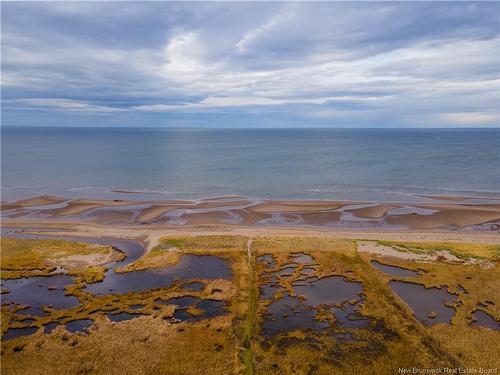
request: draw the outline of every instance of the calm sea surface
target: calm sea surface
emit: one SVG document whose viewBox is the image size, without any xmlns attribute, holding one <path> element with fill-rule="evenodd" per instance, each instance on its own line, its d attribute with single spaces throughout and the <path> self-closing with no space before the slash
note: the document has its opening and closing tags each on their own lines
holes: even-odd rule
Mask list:
<svg viewBox="0 0 500 375">
<path fill-rule="evenodd" d="M 9 200 L 46 193 L 70 196 L 111 198 L 120 195 L 112 190 L 127 190 L 161 194 L 142 194 L 147 199 L 198 198 L 237 194 L 255 198 L 276 198 L 382 200 L 402 201 L 415 200 L 414 194 L 463 194 L 500 197 L 500 129 L 369 130 L 363 129 L 268 129 L 166 129 L 136 128 L 132 129 L 3 127 L 2 132 L 2 200 Z"/>
</svg>

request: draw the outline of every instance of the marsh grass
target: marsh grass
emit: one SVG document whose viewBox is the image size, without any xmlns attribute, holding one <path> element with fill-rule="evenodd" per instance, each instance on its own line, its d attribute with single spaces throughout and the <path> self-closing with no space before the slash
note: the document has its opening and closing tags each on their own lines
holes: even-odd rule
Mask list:
<svg viewBox="0 0 500 375">
<path fill-rule="evenodd" d="M 69 270 L 67 273 L 68 275 L 80 277 L 84 283 L 88 284 L 93 283 L 99 282 L 104 280 L 104 276 L 107 269 L 105 266 L 88 266 L 81 270 Z"/>
<path fill-rule="evenodd" d="M 161 319 L 146 316 L 118 323 L 111 323 L 105 318 L 98 319 L 89 334 L 69 334 L 62 327 L 53 331 L 51 335 L 45 335 L 40 332 L 34 336 L 18 338 L 15 342 L 4 343 L 4 354 L 2 358 L 2 372 L 8 374 L 80 374 L 84 373 L 95 374 L 187 374 L 234 374 L 237 341 L 231 334 L 231 317 L 221 317 L 202 322 L 173 324 Z M 14 347 L 23 349 L 17 352 L 13 352 Z"/>
<path fill-rule="evenodd" d="M 75 284 L 66 288 L 66 293 L 77 296 L 82 305 L 66 310 L 45 309 L 48 315 L 27 323 L 19 306 L 2 306 L 2 333 L 9 327 L 39 327 L 38 334 L 2 342 L 2 371 L 7 374 L 59 373 L 120 374 L 341 374 L 392 374 L 400 367 L 500 367 L 499 332 L 470 326 L 472 312 L 479 308 L 500 319 L 500 271 L 496 260 L 498 248 L 489 246 L 440 243 L 428 244 L 397 242 L 390 245 L 409 251 L 435 251 L 446 250 L 463 257 L 475 256 L 493 260 L 494 269 L 483 269 L 477 265 L 405 261 L 358 253 L 356 241 L 323 237 L 256 237 L 251 244 L 251 257 L 247 253 L 247 236 L 171 236 L 161 239 L 158 249 L 133 264 L 140 269 L 172 264 L 163 258 L 167 251 L 219 256 L 227 260 L 233 273 L 233 280 L 178 280 L 169 288 L 123 294 L 94 295 L 83 290 L 87 283 L 98 281 L 103 269 L 89 269 L 86 274 L 77 274 Z M 322 331 L 294 330 L 269 338 L 262 337 L 262 326 L 268 301 L 259 300 L 259 286 L 264 282 L 263 274 L 281 269 L 293 261 L 292 254 L 307 254 L 314 258 L 314 272 L 305 276 L 300 272 L 311 264 L 298 264 L 291 276 L 280 276 L 278 282 L 285 291 L 293 292 L 292 282 L 310 277 L 344 276 L 348 280 L 362 283 L 364 298 L 359 314 L 370 319 L 370 325 L 362 330 L 335 326 L 335 316 L 325 306 L 315 318 L 330 321 L 332 326 Z M 390 280 L 414 281 L 429 287 L 446 285 L 449 291 L 458 295 L 452 325 L 437 324 L 429 328 L 416 321 L 411 308 L 389 288 Z M 181 296 L 227 301 L 227 315 L 201 321 L 176 323 L 171 320 L 176 307 L 157 302 Z M 374 259 L 392 265 L 419 271 L 420 276 L 413 278 L 400 278 L 383 274 L 369 263 Z M 91 319 L 95 322 L 88 334 L 68 333 L 62 325 L 76 319 Z M 112 324 L 105 314 L 123 312 L 145 314 L 127 321 Z M 271 254 L 277 264 L 273 269 L 255 261 L 257 256 Z M 204 282 L 205 286 L 200 292 L 186 289 L 185 284 L 194 281 Z M 42 333 L 43 326 L 50 322 L 57 322 L 61 325 L 48 335 Z M 34 257 L 34 264 L 24 260 L 26 267 L 39 267 L 39 258 Z M 142 305 L 141 309 L 131 309 L 135 305 Z M 197 309 L 189 309 L 191 313 L 198 314 Z"/>
<path fill-rule="evenodd" d="M 348 374 L 371 373 L 378 374 L 393 373 L 400 367 L 450 367 L 486 364 L 492 367 L 498 366 L 499 362 L 494 353 L 498 354 L 498 332 L 489 331 L 482 336 L 469 325 L 470 308 L 486 298 L 497 301 L 495 294 L 499 286 L 498 270 L 484 270 L 476 266 L 424 263 L 391 262 L 390 264 L 423 271 L 422 281 L 427 286 L 450 285 L 450 291 L 458 291 L 460 283 L 469 293 L 463 301 L 451 325 L 438 324 L 429 329 L 416 321 L 410 308 L 392 292 L 387 284 L 392 278 L 373 268 L 369 261 L 376 258 L 358 254 L 356 250 L 356 241 L 319 238 L 257 238 L 254 242 L 255 256 L 272 254 L 278 266 L 270 271 L 279 270 L 291 261 L 289 254 L 300 252 L 313 256 L 318 266 L 313 276 L 322 277 L 339 274 L 350 280 L 362 282 L 365 301 L 361 310 L 362 315 L 370 318 L 372 322 L 368 329 L 359 330 L 332 328 L 320 332 L 310 331 L 294 331 L 281 334 L 269 340 L 260 339 L 254 349 L 256 373 L 263 374 L 287 373 L 300 374 Z M 298 266 L 292 277 L 280 278 L 279 284 L 288 289 L 293 279 L 297 277 L 302 266 Z M 338 334 L 350 333 L 355 340 L 345 342 L 334 337 Z M 477 349 L 478 337 L 483 337 L 488 347 L 484 352 Z M 263 323 L 266 302 L 260 302 L 259 307 L 259 322 Z M 491 254 L 491 248 L 484 247 L 478 255 Z M 458 247 L 461 255 L 468 254 L 465 247 Z M 487 310 L 491 313 L 499 302 L 494 302 Z M 328 314 L 319 313 L 317 319 L 326 319 Z M 265 266 L 258 264 L 257 269 L 262 273 Z M 461 335 L 460 339 L 453 341 L 453 334 Z M 467 345 L 467 340 L 471 340 L 471 345 Z M 274 298 L 280 298 L 279 292 Z M 475 287 L 465 282 L 474 283 Z M 479 271 L 483 276 L 477 277 Z"/>
<path fill-rule="evenodd" d="M 3 343 L 2 367 L 5 373 L 25 374 L 38 373 L 95 373 L 118 374 L 129 373 L 194 374 L 202 372 L 206 374 L 220 374 L 237 373 L 243 371 L 243 365 L 239 357 L 241 348 L 239 341 L 248 304 L 246 287 L 248 274 L 245 257 L 245 240 L 226 236 L 208 236 L 196 238 L 178 238 L 166 238 L 161 242 L 160 247 L 174 240 L 183 253 L 220 256 L 228 260 L 234 276 L 232 280 L 217 279 L 213 280 L 180 280 L 168 288 L 116 295 L 94 295 L 84 290 L 86 283 L 95 281 L 98 273 L 78 274 L 75 284 L 66 288 L 67 293 L 77 296 L 82 305 L 66 310 L 56 310 L 46 307 L 47 316 L 37 318 L 29 325 L 40 328 L 36 335 L 20 338 Z M 164 301 L 181 296 L 193 296 L 201 299 L 224 300 L 229 303 L 228 315 L 193 323 L 175 323 L 170 320 L 175 310 L 173 305 L 158 304 L 159 299 Z M 92 319 L 95 323 L 88 335 L 76 333 L 70 334 L 63 329 L 63 325 L 76 319 Z M 9 327 L 25 327 L 16 313 L 17 306 L 8 307 L 2 306 L 2 327 L 3 333 Z M 111 323 L 104 315 L 108 313 L 117 313 L 122 311 L 146 315 L 119 323 Z M 200 292 L 183 288 L 185 284 L 194 281 L 202 282 L 206 285 Z M 61 325 L 49 335 L 42 334 L 42 327 L 50 322 L 56 322 Z M 189 313 L 198 315 L 203 312 L 196 308 L 188 308 Z M 139 310 L 130 308 L 135 305 L 143 305 Z M 238 288 L 244 288 L 243 293 L 237 293 Z"/>
<path fill-rule="evenodd" d="M 115 269 L 115 272 L 121 273 L 126 272 L 167 267 L 168 266 L 176 263 L 180 260 L 182 253 L 179 249 L 175 248 L 170 248 L 166 249 L 161 247 L 162 246 L 157 246 L 150 251 L 146 253 L 141 257 L 133 263 L 127 265 L 123 267 L 119 267 Z"/>
<path fill-rule="evenodd" d="M 124 254 L 108 246 L 89 244 L 62 240 L 34 239 L 1 238 L 1 262 L 2 278 L 17 278 L 35 276 L 47 276 L 59 266 L 67 268 L 69 273 L 76 275 L 82 274 L 88 280 L 99 280 L 104 276 L 103 271 L 103 267 L 94 266 L 90 266 L 88 270 L 72 266 L 67 260 L 68 257 L 75 256 L 91 256 L 97 254 L 108 255 L 110 260 L 118 260 L 123 259 Z"/>
<path fill-rule="evenodd" d="M 484 367 L 486 363 L 491 367 L 500 367 L 499 350 L 500 332 L 485 328 L 471 326 L 473 312 L 478 309 L 485 311 L 500 322 L 500 268 L 497 261 L 495 268 L 484 269 L 477 265 L 452 264 L 443 262 L 414 262 L 391 259 L 390 261 L 384 260 L 385 264 L 397 266 L 420 271 L 420 276 L 412 278 L 405 278 L 380 274 L 386 281 L 395 280 L 410 281 L 421 284 L 428 288 L 435 287 L 446 287 L 450 293 L 456 294 L 458 298 L 452 306 L 455 312 L 450 325 L 442 324 L 437 324 L 425 330 L 439 345 L 446 352 L 454 356 L 462 365 L 470 367 Z M 377 257 L 366 257 L 372 259 L 382 260 Z M 411 314 L 411 310 L 407 308 Z"/>
</svg>

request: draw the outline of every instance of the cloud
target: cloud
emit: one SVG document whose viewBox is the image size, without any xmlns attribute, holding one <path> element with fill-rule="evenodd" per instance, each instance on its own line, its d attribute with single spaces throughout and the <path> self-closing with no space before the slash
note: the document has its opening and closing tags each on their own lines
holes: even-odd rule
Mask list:
<svg viewBox="0 0 500 375">
<path fill-rule="evenodd" d="M 6 104 L 13 104 L 25 110 L 31 108 L 41 108 L 47 110 L 69 111 L 97 113 L 106 113 L 127 111 L 128 109 L 105 106 L 89 104 L 89 103 L 65 99 L 43 98 L 34 98 L 32 99 L 21 99 L 7 100 Z"/>
<path fill-rule="evenodd" d="M 2 3 L 2 121 L 7 122 L 26 117 L 23 112 L 109 113 L 138 114 L 146 122 L 167 123 L 169 114 L 200 114 L 189 118 L 193 126 L 206 121 L 205 113 L 223 116 L 230 111 L 241 116 L 261 116 L 261 124 L 300 121 L 304 118 L 334 127 L 347 119 L 364 126 L 387 124 L 394 126 L 430 126 L 429 122 L 413 120 L 430 118 L 439 124 L 499 125 L 484 115 L 498 110 L 500 86 L 500 32 L 496 24 L 500 3 L 447 2 L 439 3 L 414 2 L 390 3 L 322 2 L 302 3 L 117 3 L 109 2 L 43 3 Z M 461 113 L 477 114 L 468 116 L 452 116 Z"/>
<path fill-rule="evenodd" d="M 500 112 L 456 112 L 452 113 L 442 113 L 437 116 L 439 121 L 442 122 L 458 125 L 489 125 L 493 124 L 500 125 Z"/>
<path fill-rule="evenodd" d="M 252 96 L 226 96 L 224 97 L 208 97 L 197 103 L 161 104 L 154 104 L 137 106 L 131 107 L 132 110 L 160 112 L 195 110 L 200 110 L 214 108 L 242 107 L 251 106 L 278 106 L 291 104 L 300 105 L 321 105 L 333 102 L 348 102 L 363 101 L 382 100 L 390 98 L 389 96 L 381 97 L 360 97 L 348 96 L 328 97 L 306 98 L 271 98 Z"/>
</svg>

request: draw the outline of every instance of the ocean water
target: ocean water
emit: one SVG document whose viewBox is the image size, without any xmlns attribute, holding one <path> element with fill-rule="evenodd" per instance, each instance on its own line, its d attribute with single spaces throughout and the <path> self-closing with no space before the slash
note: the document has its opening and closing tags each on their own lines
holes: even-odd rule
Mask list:
<svg viewBox="0 0 500 375">
<path fill-rule="evenodd" d="M 459 194 L 500 197 L 500 129 L 407 129 L 403 130 L 331 129 L 176 129 L 142 128 L 69 128 L 2 127 L 1 156 L 2 200 L 11 200 L 41 194 L 55 194 L 74 197 L 124 198 L 116 190 L 139 191 L 133 198 L 141 196 L 147 199 L 200 198 L 238 194 L 253 198 L 303 199 L 342 199 L 384 201 L 414 201 L 417 194 Z"/>
</svg>

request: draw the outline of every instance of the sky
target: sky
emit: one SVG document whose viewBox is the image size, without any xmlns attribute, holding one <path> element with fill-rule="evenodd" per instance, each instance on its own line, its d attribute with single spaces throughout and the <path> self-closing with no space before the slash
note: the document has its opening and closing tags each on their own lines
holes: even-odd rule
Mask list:
<svg viewBox="0 0 500 375">
<path fill-rule="evenodd" d="M 140 2 L 9 2 L 1 1 L 2 126 L 103 126 L 240 127 L 399 127 L 500 127 L 500 2 Z"/>
</svg>

